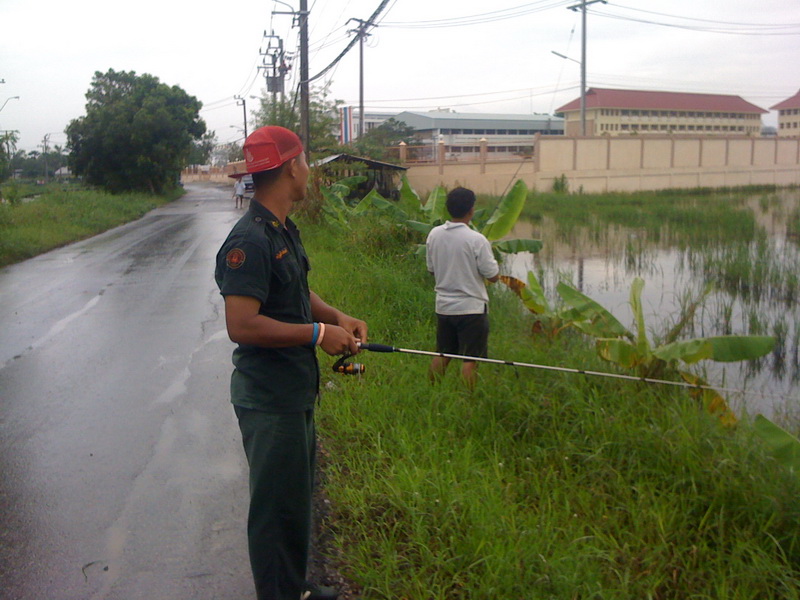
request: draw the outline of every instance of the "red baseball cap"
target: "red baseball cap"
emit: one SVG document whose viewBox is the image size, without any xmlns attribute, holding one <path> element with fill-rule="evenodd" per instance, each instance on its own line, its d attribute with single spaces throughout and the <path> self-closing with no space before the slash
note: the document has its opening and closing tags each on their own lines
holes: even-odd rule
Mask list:
<svg viewBox="0 0 800 600">
<path fill-rule="evenodd" d="M 302 142 L 296 134 L 288 129 L 278 126 L 264 126 L 255 131 L 246 138 L 243 148 L 246 166 L 246 173 L 232 175 L 235 177 L 275 169 L 304 152 Z"/>
</svg>

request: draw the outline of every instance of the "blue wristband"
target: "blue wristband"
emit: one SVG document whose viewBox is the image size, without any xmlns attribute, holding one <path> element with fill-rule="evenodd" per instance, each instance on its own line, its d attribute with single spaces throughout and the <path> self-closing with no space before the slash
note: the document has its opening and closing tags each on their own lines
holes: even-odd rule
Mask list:
<svg viewBox="0 0 800 600">
<path fill-rule="evenodd" d="M 312 348 L 316 346 L 320 327 L 319 328 L 319 323 L 315 322 L 313 324 L 313 331 L 311 345 Z"/>
</svg>

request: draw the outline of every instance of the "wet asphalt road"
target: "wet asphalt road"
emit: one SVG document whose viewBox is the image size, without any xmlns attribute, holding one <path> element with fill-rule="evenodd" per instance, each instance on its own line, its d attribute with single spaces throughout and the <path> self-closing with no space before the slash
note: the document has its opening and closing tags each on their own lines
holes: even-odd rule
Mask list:
<svg viewBox="0 0 800 600">
<path fill-rule="evenodd" d="M 189 184 L 185 197 L 138 220 L 88 240 L 0 270 L 0 595 L 3 599 L 48 600 L 188 600 L 253 598 L 245 536 L 247 494 L 246 467 L 227 389 L 233 345 L 225 334 L 221 300 L 213 280 L 214 256 L 240 211 L 234 210 L 230 186 Z"/>
</svg>

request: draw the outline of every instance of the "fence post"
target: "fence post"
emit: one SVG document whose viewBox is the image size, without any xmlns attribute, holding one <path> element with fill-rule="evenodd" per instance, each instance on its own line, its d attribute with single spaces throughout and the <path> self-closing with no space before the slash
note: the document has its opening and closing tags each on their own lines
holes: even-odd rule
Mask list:
<svg viewBox="0 0 800 600">
<path fill-rule="evenodd" d="M 481 167 L 480 171 L 482 175 L 486 172 L 486 164 L 488 156 L 488 141 L 483 137 L 479 140 L 480 148 L 480 161 Z"/>
<path fill-rule="evenodd" d="M 407 161 L 407 144 L 402 141 L 399 144 L 399 158 L 401 165 L 405 165 Z"/>
<path fill-rule="evenodd" d="M 439 174 L 442 175 L 444 170 L 445 152 L 445 145 L 444 140 L 440 139 L 438 143 L 437 150 L 438 148 L 437 157 L 437 161 L 439 165 Z"/>
</svg>

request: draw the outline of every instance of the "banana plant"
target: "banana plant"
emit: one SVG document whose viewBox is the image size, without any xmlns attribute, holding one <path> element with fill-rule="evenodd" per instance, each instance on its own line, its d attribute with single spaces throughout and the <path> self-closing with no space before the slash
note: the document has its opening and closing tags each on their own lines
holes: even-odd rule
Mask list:
<svg viewBox="0 0 800 600">
<path fill-rule="evenodd" d="M 327 221 L 337 226 L 349 228 L 349 219 L 355 214 L 363 211 L 366 207 L 364 201 L 369 195 L 354 207 L 349 205 L 345 199 L 357 185 L 367 180 L 366 176 L 352 176 L 340 180 L 327 187 L 322 187 L 321 190 L 324 200 L 322 207 L 323 212 Z"/>
<path fill-rule="evenodd" d="M 533 272 L 528 272 L 527 284 L 518 278 L 506 275 L 500 275 L 499 281 L 504 284 L 519 297 L 525 307 L 536 316 L 532 326 L 532 332 L 536 334 L 545 333 L 549 338 L 553 339 L 564 329 L 573 324 L 572 318 L 580 317 L 574 309 L 556 310 L 550 306 L 543 289 Z"/>
<path fill-rule="evenodd" d="M 542 241 L 532 239 L 517 239 L 505 240 L 501 239 L 510 233 L 519 218 L 529 192 L 523 180 L 518 180 L 490 214 L 484 209 L 476 212 L 470 226 L 484 235 L 491 243 L 495 253 L 513 254 L 525 251 L 535 253 L 541 249 Z M 429 195 L 424 204 L 403 175 L 399 202 L 388 207 L 384 203 L 380 203 L 380 207 L 385 209 L 387 213 L 411 229 L 426 235 L 436 226 L 441 224 L 449 218 L 446 206 L 447 191 L 443 186 L 436 187 Z"/>
<path fill-rule="evenodd" d="M 575 310 L 578 317 L 572 324 L 583 332 L 596 338 L 596 349 L 600 358 L 626 368 L 635 370 L 639 376 L 651 378 L 660 377 L 669 372 L 676 372 L 688 383 L 706 388 L 709 384 L 698 376 L 679 367 L 681 363 L 689 365 L 704 360 L 723 362 L 733 362 L 756 359 L 769 353 L 775 345 L 775 339 L 770 336 L 727 335 L 685 340 L 677 340 L 680 331 L 690 319 L 683 318 L 677 327 L 672 328 L 664 344 L 654 348 L 647 336 L 641 299 L 644 281 L 637 277 L 631 286 L 630 303 L 636 326 L 636 334 L 630 332 L 607 310 L 577 290 L 563 283 L 558 284 L 557 291 L 566 304 Z M 700 399 L 711 414 L 716 414 L 724 425 L 731 425 L 736 422 L 736 418 L 721 395 L 713 389 L 694 388 L 691 393 Z M 694 304 L 695 309 L 708 292 L 708 288 Z"/>
</svg>

